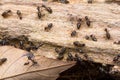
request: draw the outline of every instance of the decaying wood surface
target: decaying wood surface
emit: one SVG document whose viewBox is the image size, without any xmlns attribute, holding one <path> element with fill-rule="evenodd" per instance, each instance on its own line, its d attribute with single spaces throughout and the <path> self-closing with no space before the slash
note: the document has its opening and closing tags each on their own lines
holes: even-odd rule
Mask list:
<svg viewBox="0 0 120 80">
<path fill-rule="evenodd" d="M 103 3 L 99 4 L 100 3 L 88 4 L 79 3 L 75 4 L 66 4 L 54 3 L 48 2 L 50 3 L 36 2 L 31 2 L 33 3 L 21 1 L 15 2 L 18 0 L 10 2 L 5 1 L 1 1 L 0 10 L 0 14 L 6 10 L 11 9 L 13 13 L 13 15 L 8 18 L 4 18 L 0 16 L 1 21 L 0 22 L 0 31 L 1 35 L 9 36 L 12 37 L 16 37 L 22 35 L 24 35 L 28 37 L 30 41 L 39 42 L 43 42 L 50 45 L 40 49 L 37 52 L 35 52 L 48 57 L 55 58 L 57 54 L 55 53 L 54 48 L 58 46 L 64 46 L 71 49 L 75 49 L 76 48 L 73 44 L 74 41 L 78 41 L 81 43 L 85 43 L 86 46 L 81 48 L 84 52 L 88 54 L 95 62 L 98 62 L 106 64 L 114 64 L 113 58 L 118 54 L 120 54 L 120 45 L 116 44 L 112 44 L 116 41 L 119 41 L 120 39 L 120 6 L 116 4 L 107 4 Z M 46 15 L 39 19 L 38 19 L 37 15 L 37 11 L 36 7 L 41 5 L 44 4 L 48 6 L 53 10 L 53 14 L 50 14 L 43 9 L 41 13 Z M 90 40 L 86 40 L 84 37 L 87 35 L 91 35 L 91 33 L 95 35 L 97 39 L 97 42 L 92 41 Z M 77 22 L 77 18 L 82 18 L 83 20 L 81 28 L 78 31 L 76 26 Z M 105 33 L 104 29 L 107 28 L 110 33 L 112 39 L 108 40 L 105 37 Z M 44 31 L 44 27 L 46 27 L 49 23 L 53 23 L 53 28 L 48 32 Z M 89 28 L 85 23 L 85 21 L 84 16 L 88 16 L 91 21 L 91 25 Z M 23 19 L 21 20 L 20 21 L 16 13 L 17 9 L 21 11 L 23 15 Z M 76 30 L 78 35 L 76 36 L 78 37 L 71 37 L 70 35 L 73 30 Z M 82 54 L 79 55 L 83 58 L 84 58 Z M 73 54 L 77 52 L 71 51 Z M 117 64 L 115 64 L 115 65 L 119 65 Z"/>
<path fill-rule="evenodd" d="M 27 80 L 56 80 L 56 78 L 60 75 L 58 74 L 69 68 L 73 66 L 74 64 L 75 66 L 75 62 L 67 62 L 51 59 L 44 57 L 36 55 L 35 54 L 35 59 L 37 62 L 38 63 L 34 65 L 33 66 L 31 61 L 30 64 L 26 65 L 24 65 L 28 60 L 29 59 L 25 56 L 22 56 L 29 52 L 27 52 L 13 47 L 7 46 L 3 46 L 5 47 L 0 47 L 0 58 L 7 58 L 7 61 L 2 65 L 0 65 L 0 80 Z"/>
</svg>

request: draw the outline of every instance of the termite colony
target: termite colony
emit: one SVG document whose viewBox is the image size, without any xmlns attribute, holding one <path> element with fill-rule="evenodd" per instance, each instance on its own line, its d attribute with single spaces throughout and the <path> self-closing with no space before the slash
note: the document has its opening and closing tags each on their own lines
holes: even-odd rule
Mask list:
<svg viewBox="0 0 120 80">
<path fill-rule="evenodd" d="M 72 25 L 75 21 L 77 23 L 76 26 L 76 30 L 74 29 L 75 30 L 71 32 L 71 37 L 75 37 L 77 34 L 78 36 L 78 34 L 77 30 L 81 30 L 82 24 L 84 24 L 85 23 L 88 28 L 91 28 L 92 24 L 91 26 L 92 22 L 88 16 L 86 16 L 83 18 L 76 16 L 77 15 L 68 14 L 70 18 L 69 17 L 69 21 L 71 21 Z M 112 40 L 112 35 L 111 37 L 110 30 L 108 28 L 104 28 L 103 30 L 104 34 L 105 35 L 103 35 L 105 40 Z M 98 39 L 95 34 L 89 34 L 91 35 L 86 35 L 85 34 L 84 39 L 89 40 L 96 42 L 98 41 Z M 76 41 L 72 43 L 74 44 L 73 45 L 76 47 L 84 47 L 85 45 L 86 44 L 82 44 L 77 41 Z M 116 63 L 120 62 L 119 57 L 120 59 L 120 55 L 116 55 L 113 59 L 113 62 L 117 62 Z M 91 60 L 89 61 L 94 61 L 90 58 L 89 57 L 86 53 L 84 53 L 84 57 L 88 60 L 87 61 Z M 72 55 L 71 54 L 70 52 L 68 55 L 68 60 L 74 60 Z M 113 44 L 120 45 L 120 40 L 116 41 L 114 41 Z M 77 48 L 77 51 L 82 52 L 84 52 L 83 50 L 78 50 Z M 91 3 L 90 1 L 89 3 Z"/>
<path fill-rule="evenodd" d="M 29 52 L 32 50 L 36 50 L 44 44 L 42 43 L 41 43 L 38 45 L 37 46 L 35 45 L 31 42 L 27 43 L 29 44 L 29 47 L 25 47 L 24 43 L 27 41 L 28 41 L 28 39 L 24 40 L 20 40 L 18 45 L 12 44 L 8 41 L 12 39 L 4 38 L 3 38 L 0 43 L 2 46 L 6 45 L 10 45 L 16 47 L 14 48 L 19 48 L 25 50 Z M 92 22 L 88 16 L 85 16 L 83 21 L 83 18 L 77 18 L 76 28 L 77 30 L 75 30 L 72 31 L 70 35 L 72 38 L 77 37 L 78 34 L 77 29 L 78 30 L 80 30 L 83 22 L 85 22 L 86 25 L 89 29 L 91 26 L 91 24 Z M 83 56 L 87 59 L 86 60 L 90 61 L 94 61 L 80 48 L 87 46 L 86 45 L 85 43 L 82 43 L 78 41 L 74 41 L 73 44 L 73 45 L 75 48 L 76 52 L 83 54 L 85 55 Z M 46 15 L 42 13 L 42 10 L 44 10 L 48 12 L 50 14 L 54 13 L 52 12 L 54 11 L 50 8 L 52 7 L 47 7 L 46 5 L 42 4 L 41 6 L 37 6 L 36 9 L 37 14 L 37 18 L 40 19 Z M 65 52 L 66 54 L 67 48 L 65 47 L 61 47 L 61 49 L 55 48 L 55 51 L 58 55 L 57 59 L 62 60 L 64 57 Z M 73 61 L 82 61 L 80 56 L 77 54 L 76 54 L 73 56 L 71 52 L 68 52 L 67 60 L 70 61 L 68 60 Z M 4 18 L 8 18 L 8 17 L 12 16 L 13 13 L 12 10 L 7 10 L 3 12 L 1 16 Z M 91 35 L 86 35 L 84 38 L 87 40 L 91 40 L 96 42 L 98 41 L 97 37 L 93 34 L 89 34 Z M 49 23 L 45 28 L 44 26 L 44 31 L 49 32 L 54 26 L 54 24 L 53 23 Z M 110 41 L 111 37 L 109 30 L 106 28 L 104 29 L 105 33 L 105 37 L 108 41 L 109 39 Z M 17 9 L 16 14 L 21 21 L 23 18 L 23 14 L 19 9 L 18 11 Z M 29 61 L 30 59 L 33 63 L 37 63 L 36 62 L 32 60 L 33 55 L 29 54 L 29 56 L 27 53 L 28 59 Z M 116 41 L 116 42 L 113 43 L 115 44 L 120 44 L 120 41 Z M 88 3 L 92 3 L 92 0 L 88 0 Z M 113 60 L 113 61 L 117 61 L 118 57 Z M 61 2 L 64 3 L 69 3 L 69 2 L 65 0 L 67 2 Z M 25 63 L 25 65 L 29 64 L 30 63 Z"/>
<path fill-rule="evenodd" d="M 39 43 L 36 45 L 35 46 L 32 42 L 28 41 L 28 38 L 23 35 L 22 38 L 24 39 L 19 40 L 19 38 L 10 38 L 6 37 L 2 39 L 1 38 L 0 45 L 3 46 L 7 45 L 14 46 L 16 48 L 22 49 L 27 51 L 29 52 L 25 55 L 23 56 L 27 56 L 28 60 L 30 60 L 33 64 L 37 64 L 37 63 L 34 59 L 34 54 L 30 52 L 32 51 L 30 50 L 36 50 L 43 45 L 43 43 Z M 38 19 L 40 19 L 44 16 L 46 15 L 44 14 L 42 14 L 42 8 L 44 8 L 44 10 L 48 12 L 50 14 L 54 13 L 52 12 L 54 11 L 50 8 L 52 7 L 48 7 L 45 5 L 40 5 L 42 6 L 37 6 L 36 10 L 37 8 L 37 15 Z M 7 18 L 13 15 L 13 14 L 12 10 L 6 10 L 0 15 L 4 18 Z M 23 19 L 23 15 L 22 11 L 18 10 L 17 9 L 16 14 L 21 21 Z M 51 24 L 50 22 L 47 27 L 44 28 L 44 30 L 48 32 L 53 26 L 52 22 Z M 0 65 L 8 60 L 3 58 L 1 59 L 0 60 Z M 30 63 L 28 62 L 23 65 L 27 65 Z M 27 44 L 27 47 L 24 45 Z M 13 42 L 15 43 L 12 43 Z"/>
<path fill-rule="evenodd" d="M 74 46 L 74 50 L 72 47 L 70 50 L 70 48 L 63 46 L 59 47 L 55 47 L 54 50 L 55 51 L 57 55 L 57 59 L 59 60 L 63 60 L 64 58 L 68 61 L 76 61 L 80 66 L 78 67 L 76 71 L 79 71 L 78 68 L 80 69 L 79 67 L 83 67 L 81 69 L 86 68 L 84 69 L 88 70 L 88 66 L 85 65 L 89 65 L 88 64 L 94 68 L 96 68 L 96 65 L 93 65 L 98 63 L 94 63 L 94 61 L 86 52 L 83 48 L 85 48 L 87 44 L 85 43 L 83 43 L 79 41 L 74 41 L 73 43 L 72 41 L 72 45 Z M 30 61 L 33 65 L 38 63 L 37 62 L 34 58 L 35 57 L 33 53 L 30 51 L 35 51 L 39 49 L 41 48 L 39 47 L 41 47 L 46 43 L 40 43 L 34 44 L 33 42 L 29 41 L 29 39 L 23 35 L 24 36 L 22 36 L 15 38 L 10 38 L 6 37 L 2 39 L 1 38 L 0 45 L 3 46 L 7 45 L 14 46 L 16 48 L 17 48 L 28 51 L 29 52 L 24 55 L 23 54 L 23 58 L 25 55 L 28 59 L 27 63 L 22 64 L 26 66 L 30 64 Z M 89 16 L 85 16 L 82 18 L 77 18 L 76 23 L 74 25 L 76 26 L 74 30 L 72 30 L 68 36 L 72 37 L 70 38 L 74 38 L 78 37 L 78 30 L 81 30 L 82 26 L 82 25 L 84 22 L 87 27 L 85 28 L 91 28 L 92 21 L 91 20 Z M 41 20 L 45 15 L 42 11 L 44 10 L 50 14 L 54 13 L 53 12 L 53 11 L 51 7 L 47 7 L 46 5 L 40 5 L 42 6 L 37 6 L 36 9 L 36 15 L 39 20 Z M 94 34 L 88 34 L 84 36 L 84 39 L 87 40 L 97 42 L 98 40 L 97 36 Z M 13 13 L 12 10 L 8 10 L 4 11 L 1 15 L 3 18 L 7 18 L 11 16 L 12 16 Z M 53 23 L 49 23 L 44 27 L 44 31 L 49 33 L 54 27 L 55 25 Z M 103 30 L 105 34 L 105 36 L 104 34 L 106 40 L 110 40 L 111 38 L 112 37 L 108 28 L 107 28 L 103 29 Z M 23 20 L 24 18 L 23 12 L 19 10 L 18 11 L 17 9 L 16 14 L 18 18 L 18 19 Z M 108 73 L 109 71 L 108 69 L 108 71 L 103 68 L 104 67 L 97 66 L 98 71 L 105 73 Z M 120 54 L 118 55 L 117 55 L 113 58 L 113 62 L 115 63 L 120 62 Z M 7 58 L 1 58 L 0 61 L 0 65 L 3 65 L 7 60 Z M 70 2 L 66 0 L 60 0 L 62 4 L 63 3 L 66 4 Z M 115 43 L 113 44 L 120 45 L 120 41 L 116 41 L 112 43 Z M 88 0 L 88 3 L 92 3 L 92 0 Z M 73 50 L 73 51 L 75 54 L 72 53 L 71 49 Z M 65 54 L 67 54 L 66 58 L 65 55 Z M 99 65 L 103 66 L 100 64 L 99 64 Z M 83 57 L 80 56 L 82 55 Z M 70 72 L 73 73 L 75 72 Z M 12 43 L 13 42 L 15 43 Z"/>
<path fill-rule="evenodd" d="M 16 48 L 23 49 L 21 50 L 26 50 L 27 52 L 24 56 L 23 54 L 23 58 L 25 55 L 28 59 L 28 61 L 30 61 L 34 64 L 37 64 L 37 61 L 35 61 L 34 56 L 34 54 L 30 51 L 36 51 L 37 50 L 45 44 L 42 42 L 37 42 L 37 43 L 29 41 L 29 39 L 25 36 L 23 35 L 16 38 L 6 37 L 5 36 L 2 40 L 1 38 L 0 45 L 1 46 L 12 46 Z M 0 61 L 0 65 L 1 65 L 7 61 L 7 58 L 1 58 Z M 27 63 L 24 63 L 24 65 L 28 65 L 29 63 L 30 62 L 25 62 Z"/>
</svg>

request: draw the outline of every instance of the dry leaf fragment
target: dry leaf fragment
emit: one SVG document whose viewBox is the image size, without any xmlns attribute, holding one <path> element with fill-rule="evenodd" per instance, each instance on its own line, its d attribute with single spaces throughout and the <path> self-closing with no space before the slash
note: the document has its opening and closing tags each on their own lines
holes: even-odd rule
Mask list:
<svg viewBox="0 0 120 80">
<path fill-rule="evenodd" d="M 28 65 L 24 65 L 24 63 L 29 59 L 25 56 L 23 57 L 27 52 L 13 47 L 7 46 L 2 46 L 4 47 L 0 47 L 0 58 L 5 57 L 7 58 L 7 62 L 1 66 L 0 67 L 0 80 L 4 79 L 5 80 L 54 80 L 60 75 L 58 74 L 65 70 L 73 66 L 74 64 L 75 66 L 75 62 L 65 62 L 57 60 L 51 59 L 41 56 L 35 56 L 35 60 L 37 61 L 38 65 L 32 65 L 31 61 Z"/>
</svg>

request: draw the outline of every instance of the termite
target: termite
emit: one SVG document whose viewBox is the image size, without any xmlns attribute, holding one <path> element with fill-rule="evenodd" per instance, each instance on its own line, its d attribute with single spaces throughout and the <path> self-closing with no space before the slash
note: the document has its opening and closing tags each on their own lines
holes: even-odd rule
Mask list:
<svg viewBox="0 0 120 80">
<path fill-rule="evenodd" d="M 5 19 L 6 18 L 12 15 L 12 11 L 11 10 L 7 10 L 3 12 L 2 15 Z"/>
<path fill-rule="evenodd" d="M 0 65 L 1 65 L 7 61 L 7 58 L 4 58 L 0 59 Z"/>
<path fill-rule="evenodd" d="M 22 20 L 22 14 L 20 10 L 17 10 L 17 14 L 20 20 Z"/>
<path fill-rule="evenodd" d="M 109 39 L 111 38 L 111 36 L 107 28 L 106 27 L 104 31 L 106 32 L 106 38 Z"/>
<path fill-rule="evenodd" d="M 44 6 L 46 5 L 42 5 L 42 8 L 43 6 L 46 10 L 47 11 L 51 14 L 53 12 L 51 8 L 49 7 Z"/>
<path fill-rule="evenodd" d="M 80 47 L 84 47 L 86 45 L 83 43 L 78 42 L 80 41 L 76 41 L 72 43 L 75 45 L 73 46 Z"/>
</svg>

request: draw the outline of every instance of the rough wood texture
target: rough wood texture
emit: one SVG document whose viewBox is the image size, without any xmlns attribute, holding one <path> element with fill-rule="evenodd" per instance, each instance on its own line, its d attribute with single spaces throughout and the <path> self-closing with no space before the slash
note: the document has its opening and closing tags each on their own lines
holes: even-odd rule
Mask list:
<svg viewBox="0 0 120 80">
<path fill-rule="evenodd" d="M 114 41 L 119 41 L 120 39 L 120 6 L 116 4 L 108 4 L 100 3 L 102 4 L 97 3 L 93 4 L 87 4 L 81 3 L 73 4 L 69 4 L 49 3 L 43 3 L 46 5 L 52 8 L 53 12 L 54 13 L 50 14 L 44 10 L 42 10 L 42 14 L 46 15 L 40 19 L 37 18 L 37 11 L 36 6 L 41 6 L 42 3 L 38 3 L 39 1 L 33 2 L 35 1 L 31 1 L 34 3 L 21 1 L 15 2 L 18 0 L 10 2 L 5 1 L 1 2 L 0 9 L 0 14 L 6 10 L 11 9 L 13 13 L 13 15 L 8 18 L 4 19 L 1 15 L 0 17 L 1 21 L 0 22 L 0 31 L 1 35 L 6 34 L 6 36 L 16 37 L 22 35 L 26 35 L 29 39 L 31 41 L 43 42 L 52 45 L 57 46 L 64 46 L 72 49 L 76 49 L 75 48 L 73 44 L 74 41 L 78 41 L 86 44 L 86 46 L 82 48 L 95 62 L 98 62 L 108 64 L 114 64 L 113 61 L 113 57 L 118 54 L 120 53 L 120 45 L 113 44 Z M 93 33 L 96 37 L 98 41 L 96 42 L 89 40 L 84 39 L 85 35 L 89 35 Z M 76 18 L 82 18 L 83 20 L 81 28 L 78 31 L 76 25 L 77 21 Z M 88 27 L 85 23 L 85 21 L 84 16 L 88 16 L 92 22 L 90 27 Z M 107 28 L 109 31 L 111 35 L 111 39 L 107 40 L 105 37 L 105 33 L 104 29 Z M 44 31 L 44 27 L 46 27 L 49 23 L 53 23 L 53 28 L 48 32 Z M 23 15 L 23 20 L 19 20 L 17 15 L 16 14 L 17 9 L 21 11 Z M 48 49 L 50 55 L 55 54 L 54 50 L 54 46 L 53 49 L 50 45 L 50 49 L 49 47 L 45 47 L 42 51 L 47 51 L 46 48 L 51 50 L 51 53 Z M 72 30 L 77 30 L 78 36 L 76 37 L 70 37 L 70 34 Z M 75 53 L 74 50 L 73 53 Z M 72 21 L 69 20 L 71 19 Z"/>
</svg>

